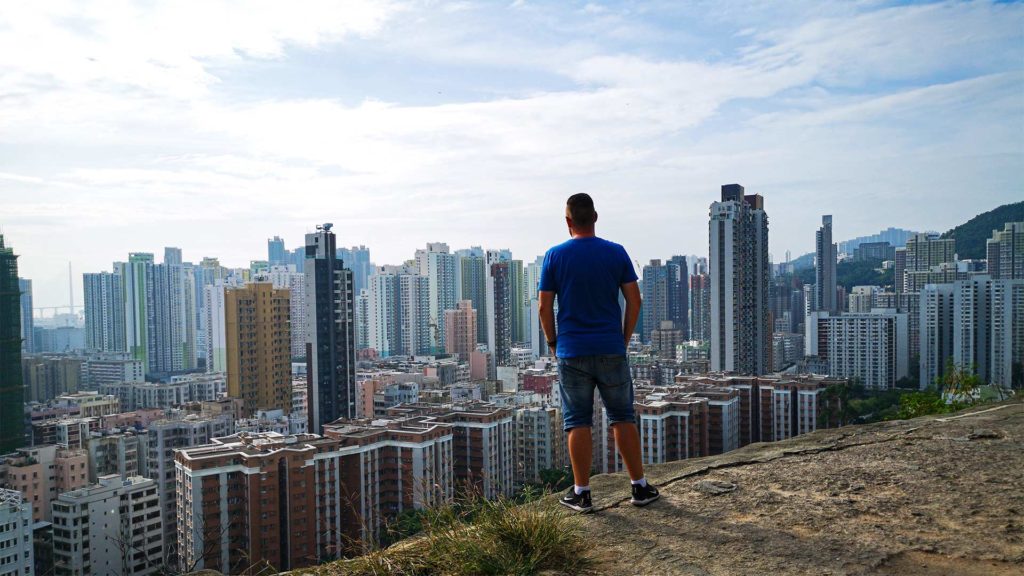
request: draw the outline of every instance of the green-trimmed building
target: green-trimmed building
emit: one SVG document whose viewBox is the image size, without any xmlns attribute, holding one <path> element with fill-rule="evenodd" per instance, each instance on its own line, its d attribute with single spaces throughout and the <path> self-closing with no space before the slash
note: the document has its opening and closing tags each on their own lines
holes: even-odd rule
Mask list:
<svg viewBox="0 0 1024 576">
<path fill-rule="evenodd" d="M 21 294 L 18 281 L 17 258 L 12 249 L 5 246 L 3 235 L 0 235 L 0 454 L 9 453 L 25 445 L 24 422 L 23 410 L 25 393 L 22 377 L 21 356 Z"/>
</svg>

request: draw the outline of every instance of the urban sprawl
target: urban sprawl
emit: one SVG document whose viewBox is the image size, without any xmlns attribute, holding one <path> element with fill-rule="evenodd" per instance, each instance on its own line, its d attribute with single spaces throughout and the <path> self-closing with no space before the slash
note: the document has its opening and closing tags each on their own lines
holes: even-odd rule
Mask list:
<svg viewBox="0 0 1024 576">
<path fill-rule="evenodd" d="M 131 253 L 109 271 L 83 274 L 84 310 L 33 318 L 32 281 L 18 277 L 16 254 L 0 239 L 0 574 L 143 575 L 210 569 L 233 575 L 258 564 L 285 571 L 360 552 L 401 515 L 451 501 L 467 491 L 489 499 L 515 494 L 568 465 L 559 404 L 559 376 L 539 324 L 536 293 L 543 258 L 523 263 L 506 250 L 459 249 L 432 242 L 399 265 L 373 265 L 367 247 L 338 247 L 331 224 L 321 224 L 293 251 L 278 237 L 269 240 L 267 257 L 244 268 L 226 268 L 214 257 L 186 263 L 179 248 L 166 248 L 159 264 L 152 253 Z M 813 284 L 799 281 L 792 262 L 772 265 L 768 251 L 768 220 L 764 199 L 732 183 L 710 207 L 708 257 L 673 256 L 641 266 L 643 305 L 638 328 L 628 348 L 644 462 L 651 464 L 724 453 L 755 442 L 774 442 L 835 424 L 828 409 L 830 386 L 855 383 L 872 390 L 931 386 L 950 365 L 969 369 L 991 386 L 1018 387 L 1024 346 L 1024 222 L 1009 223 L 992 233 L 984 260 L 960 260 L 953 239 L 925 233 L 897 233 L 841 249 L 832 239 L 832 216 L 824 216 L 816 237 Z M 892 285 L 838 286 L 837 263 L 844 260 L 877 261 L 879 270 L 892 270 Z M 598 473 L 622 471 L 606 416 L 598 406 L 593 460 Z"/>
</svg>

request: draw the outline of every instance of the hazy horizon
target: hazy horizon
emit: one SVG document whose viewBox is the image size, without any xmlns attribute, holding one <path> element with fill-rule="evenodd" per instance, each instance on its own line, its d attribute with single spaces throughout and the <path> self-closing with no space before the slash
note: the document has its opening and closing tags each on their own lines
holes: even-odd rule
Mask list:
<svg viewBox="0 0 1024 576">
<path fill-rule="evenodd" d="M 334 222 L 339 246 L 367 245 L 376 264 L 400 263 L 428 242 L 509 249 L 526 262 L 567 237 L 561 215 L 566 197 L 581 190 L 593 194 L 600 215 L 598 234 L 623 244 L 637 262 L 707 252 L 707 206 L 718 198 L 720 185 L 736 182 L 765 197 L 774 261 L 811 252 L 821 215 L 832 214 L 837 242 L 891 228 L 944 231 L 981 213 L 1021 198 L 1024 161 L 1024 5 L 998 2 L 865 2 L 532 3 L 419 2 L 265 3 L 209 2 L 155 6 L 89 1 L 4 6 L 0 33 L 0 229 L 19 257 L 19 275 L 33 280 L 35 307 L 67 305 L 69 260 L 75 272 L 75 303 L 81 304 L 81 273 L 108 270 L 132 251 L 162 253 L 164 245 L 180 247 L 187 262 L 213 255 L 232 268 L 266 257 L 266 239 L 278 234 L 292 250 L 317 223 Z"/>
</svg>

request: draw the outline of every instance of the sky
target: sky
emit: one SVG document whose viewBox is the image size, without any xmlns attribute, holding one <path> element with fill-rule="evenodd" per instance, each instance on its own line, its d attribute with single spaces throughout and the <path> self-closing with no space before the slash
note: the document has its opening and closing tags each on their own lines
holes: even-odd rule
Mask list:
<svg viewBox="0 0 1024 576">
<path fill-rule="evenodd" d="M 941 231 L 1024 195 L 1024 9 L 1021 3 L 737 0 L 666 2 L 263 1 L 127 2 L 114 0 L 14 1 L 0 5 L 0 228 L 19 256 L 20 276 L 33 279 L 36 307 L 68 303 L 68 262 L 72 265 L 76 303 L 81 304 L 81 273 L 106 270 L 133 251 L 162 254 L 164 245 L 181 247 L 187 262 L 214 255 L 230 267 L 266 258 L 266 239 L 280 234 L 293 249 L 317 223 L 333 222 L 339 245 L 367 245 L 376 263 L 401 263 L 428 242 L 506 249 L 527 262 L 567 237 L 563 216 L 565 198 L 580 191 L 593 195 L 599 215 L 598 234 L 623 244 L 636 261 L 707 252 L 708 209 L 725 183 L 739 183 L 764 196 L 774 261 L 811 251 L 821 214 L 833 214 L 836 241 L 895 227 Z"/>
</svg>

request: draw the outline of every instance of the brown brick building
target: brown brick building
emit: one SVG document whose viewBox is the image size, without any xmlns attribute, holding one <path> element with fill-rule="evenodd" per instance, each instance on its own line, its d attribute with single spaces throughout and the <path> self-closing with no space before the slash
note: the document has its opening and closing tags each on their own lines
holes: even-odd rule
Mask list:
<svg viewBox="0 0 1024 576">
<path fill-rule="evenodd" d="M 282 409 L 286 415 L 291 412 L 291 334 L 289 322 L 290 306 L 290 294 L 288 289 L 275 289 L 270 282 L 256 282 L 237 288 L 228 288 L 225 293 L 225 323 L 228 396 L 243 399 L 244 416 L 250 416 L 258 410 Z"/>
</svg>

